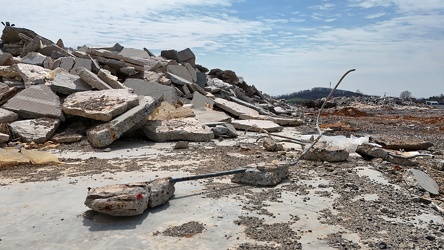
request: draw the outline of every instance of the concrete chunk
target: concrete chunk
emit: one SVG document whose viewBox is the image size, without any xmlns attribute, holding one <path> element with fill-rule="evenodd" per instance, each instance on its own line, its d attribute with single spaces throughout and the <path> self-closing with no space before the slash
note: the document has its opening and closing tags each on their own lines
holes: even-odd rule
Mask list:
<svg viewBox="0 0 444 250">
<path fill-rule="evenodd" d="M 75 57 L 75 62 L 71 70 L 70 71 L 71 74 L 78 74 L 76 70 L 78 68 L 84 68 L 91 71 L 92 69 L 92 60 L 88 58 L 81 58 L 77 57 L 76 59 Z"/>
<path fill-rule="evenodd" d="M 135 126 L 139 124 L 148 116 L 153 112 L 157 104 L 156 100 L 154 98 L 146 96 L 141 99 L 139 105 L 133 108 L 109 122 L 105 124 L 97 126 L 97 127 L 89 131 L 88 136 L 88 141 L 95 147 L 104 147 L 110 145 L 114 141 L 120 138 L 122 134 L 130 130 Z"/>
<path fill-rule="evenodd" d="M 253 164 L 246 166 L 247 170 L 243 173 L 238 173 L 233 176 L 231 180 L 232 182 L 252 185 L 259 186 L 273 186 L 278 184 L 287 177 L 289 166 L 288 164 L 279 162 L 277 163 L 263 163 Z"/>
<path fill-rule="evenodd" d="M 214 135 L 210 128 L 206 126 L 201 124 L 197 119 L 193 118 L 173 118 L 175 119 L 164 120 L 162 121 L 158 120 L 148 121 L 143 130 L 146 136 L 151 140 L 159 142 L 170 141 L 192 141 L 203 142 L 208 141 L 214 138 Z"/>
<path fill-rule="evenodd" d="M 167 72 L 174 75 L 186 80 L 186 82 L 187 80 L 190 84 L 194 82 L 192 77 L 190 73 L 187 69 L 187 68 L 181 65 L 168 65 L 167 68 Z"/>
<path fill-rule="evenodd" d="M 61 121 L 57 119 L 45 118 L 39 118 L 37 119 L 33 119 L 17 121 L 10 123 L 11 130 L 15 136 L 19 137 L 21 142 L 34 142 L 40 144 L 45 142 L 50 139 L 55 132 L 58 127 Z"/>
<path fill-rule="evenodd" d="M 97 74 L 99 78 L 105 82 L 111 87 L 115 89 L 123 89 L 128 88 L 119 82 L 117 77 L 113 75 L 109 71 L 104 69 L 100 69 Z"/>
<path fill-rule="evenodd" d="M 230 101 L 220 98 L 215 98 L 214 101 L 216 106 L 221 109 L 227 112 L 233 116 L 238 117 L 242 115 L 249 116 L 247 117 L 252 117 L 259 116 L 259 112 L 255 110 L 238 104 L 234 102 Z"/>
<path fill-rule="evenodd" d="M 71 74 L 63 68 L 57 68 L 54 72 L 55 75 L 53 79 L 47 82 L 47 84 L 54 92 L 66 95 L 69 95 L 77 92 L 84 91 L 92 90 L 92 87 L 86 83 L 78 76 Z"/>
<path fill-rule="evenodd" d="M 5 53 L 1 54 L 0 52 L 0 66 L 6 66 L 13 65 L 14 61 L 12 54 L 8 53 Z"/>
<path fill-rule="evenodd" d="M 150 58 L 149 54 L 144 50 L 137 49 L 131 48 L 124 48 L 117 54 L 126 57 L 144 58 Z"/>
<path fill-rule="evenodd" d="M 195 54 L 191 51 L 192 50 L 188 48 L 178 52 L 177 54 L 178 58 L 178 62 L 185 62 L 190 63 L 194 68 L 195 64 Z"/>
<path fill-rule="evenodd" d="M 101 213 L 116 216 L 132 216 L 141 214 L 148 208 L 148 204 L 150 193 L 150 188 L 145 182 L 141 182 L 137 183 L 133 183 L 110 185 L 102 187 L 89 189 L 84 204 L 93 210 Z"/>
<path fill-rule="evenodd" d="M 76 60 L 72 57 L 61 57 L 57 59 L 53 62 L 53 66 L 52 69 L 61 68 L 66 69 L 64 70 L 69 71 L 73 68 L 75 61 Z"/>
<path fill-rule="evenodd" d="M 192 101 L 193 107 L 198 108 L 206 107 L 212 109 L 214 104 L 214 101 L 210 99 L 198 92 L 194 92 Z"/>
<path fill-rule="evenodd" d="M 346 161 L 349 157 L 349 153 L 346 149 L 337 147 L 335 146 L 330 146 L 323 144 L 317 144 L 305 154 L 302 158 L 302 159 L 306 160 L 317 161 L 338 162 Z"/>
<path fill-rule="evenodd" d="M 203 108 L 196 108 L 192 109 L 195 115 L 196 119 L 198 119 L 203 124 L 219 122 L 231 122 L 232 118 L 223 112 L 216 111 L 205 107 L 201 107 Z"/>
<path fill-rule="evenodd" d="M 103 81 L 95 74 L 87 69 L 83 67 L 80 67 L 76 69 L 76 70 L 81 79 L 94 88 L 100 90 L 113 89 L 108 84 Z"/>
<path fill-rule="evenodd" d="M 37 52 L 31 52 L 26 55 L 26 56 L 21 59 L 21 62 L 24 63 L 28 64 L 35 65 L 43 66 L 43 64 L 47 57 Z"/>
<path fill-rule="evenodd" d="M 50 79 L 51 77 L 50 73 L 51 71 L 40 66 L 21 63 L 17 64 L 17 69 L 21 78 L 22 78 L 25 83 L 25 86 L 27 86 L 45 83 L 46 79 Z"/>
<path fill-rule="evenodd" d="M 65 119 L 62 111 L 59 97 L 46 85 L 35 85 L 23 90 L 7 101 L 2 107 L 18 114 L 20 118 L 24 119 L 45 117 L 49 117 L 58 119 L 63 120 Z"/>
<path fill-rule="evenodd" d="M 197 74 L 196 70 L 191 64 L 187 63 L 185 63 L 185 67 L 188 71 L 192 79 L 192 82 L 196 83 L 197 81 Z"/>
<path fill-rule="evenodd" d="M 258 120 L 251 119 L 247 120 L 233 120 L 231 124 L 237 129 L 244 130 L 252 131 L 256 131 L 258 132 L 264 130 L 268 131 L 269 132 L 277 132 L 282 130 L 283 128 L 277 124 L 271 121 L 267 120 Z"/>
<path fill-rule="evenodd" d="M 170 182 L 170 178 L 159 178 L 147 183 L 150 188 L 151 192 L 149 199 L 148 207 L 152 208 L 163 204 L 169 201 L 170 198 L 174 195 L 175 189 L 174 183 Z"/>
<path fill-rule="evenodd" d="M 9 140 L 9 136 L 8 134 L 0 133 L 0 143 L 8 142 Z"/>
<path fill-rule="evenodd" d="M 0 109 L 0 123 L 9 123 L 14 121 L 18 119 L 18 114 L 15 113 L 11 111 L 1 108 Z"/>
<path fill-rule="evenodd" d="M 167 86 L 154 82 L 150 82 L 140 79 L 128 78 L 124 83 L 125 86 L 134 90 L 134 93 L 143 96 L 150 96 L 154 97 L 158 99 L 161 98 L 165 101 L 169 102 L 171 104 L 175 105 L 177 101 L 177 97 L 175 89 L 173 87 Z"/>
<path fill-rule="evenodd" d="M 64 112 L 67 114 L 103 121 L 109 121 L 114 117 L 121 114 L 134 107 L 139 103 L 138 95 L 130 93 L 127 89 L 116 89 L 114 90 L 88 91 L 74 93 L 68 96 L 64 101 L 62 107 Z"/>
</svg>

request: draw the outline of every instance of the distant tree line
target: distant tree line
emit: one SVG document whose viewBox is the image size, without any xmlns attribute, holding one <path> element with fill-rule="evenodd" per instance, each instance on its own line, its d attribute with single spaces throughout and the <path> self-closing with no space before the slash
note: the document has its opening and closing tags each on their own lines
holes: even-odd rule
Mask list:
<svg viewBox="0 0 444 250">
<path fill-rule="evenodd" d="M 327 97 L 331 90 L 330 88 L 320 87 L 315 87 L 310 90 L 304 90 L 287 94 L 286 94 L 275 96 L 276 99 L 284 99 L 290 102 L 291 103 L 299 103 L 303 102 L 307 100 L 313 100 L 320 99 L 326 97 Z M 351 96 L 365 96 L 365 94 L 364 94 L 358 90 L 356 92 L 344 90 L 336 89 L 332 96 L 334 97 Z"/>
</svg>

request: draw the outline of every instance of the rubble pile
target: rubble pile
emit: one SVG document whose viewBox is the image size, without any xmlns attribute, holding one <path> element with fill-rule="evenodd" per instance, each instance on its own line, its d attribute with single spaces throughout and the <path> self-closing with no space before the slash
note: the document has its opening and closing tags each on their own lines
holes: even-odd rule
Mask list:
<svg viewBox="0 0 444 250">
<path fill-rule="evenodd" d="M 330 102 L 335 104 L 335 106 L 353 106 L 362 105 L 378 107 L 392 108 L 410 106 L 420 106 L 424 107 L 426 104 L 421 104 L 409 99 L 404 99 L 396 97 L 388 97 L 366 96 L 348 96 L 346 97 L 333 97 Z"/>
<path fill-rule="evenodd" d="M 127 48 L 117 43 L 111 47 L 92 47 L 82 46 L 75 49 L 65 47 L 61 39 L 55 43 L 28 29 L 6 25 L 1 36 L 0 50 L 0 143 L 6 145 L 15 141 L 42 143 L 50 140 L 62 143 L 76 142 L 86 138 L 93 147 L 106 147 L 127 133 L 139 130 L 149 139 L 155 141 L 207 141 L 213 138 L 238 136 L 236 130 L 264 131 L 280 131 L 283 126 L 298 126 L 304 122 L 296 117 L 295 109 L 284 102 L 275 100 L 259 91 L 254 85 L 249 85 L 232 70 L 210 69 L 196 63 L 196 55 L 188 48 L 180 51 L 172 50 L 162 50 L 160 56 L 156 56 L 146 48 L 142 49 Z"/>
</svg>

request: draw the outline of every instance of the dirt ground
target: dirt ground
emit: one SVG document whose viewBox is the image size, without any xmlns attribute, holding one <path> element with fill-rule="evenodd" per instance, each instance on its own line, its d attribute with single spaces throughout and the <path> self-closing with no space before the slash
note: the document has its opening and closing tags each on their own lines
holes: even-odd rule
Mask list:
<svg viewBox="0 0 444 250">
<path fill-rule="evenodd" d="M 348 135 L 361 136 L 368 135 L 372 138 L 394 137 L 403 139 L 431 141 L 434 145 L 423 153 L 433 154 L 434 158 L 418 157 L 413 160 L 418 163 L 414 168 L 424 171 L 439 184 L 441 195 L 432 195 L 420 188 L 407 186 L 403 178 L 404 171 L 413 167 L 394 164 L 378 159 L 368 161 L 358 156 L 351 157 L 345 162 L 337 163 L 302 161 L 290 168 L 287 182 L 277 187 L 263 188 L 262 192 L 252 192 L 250 186 L 241 186 L 230 183 L 214 182 L 210 179 L 204 182 L 207 190 L 216 190 L 205 194 L 203 198 L 216 199 L 231 196 L 242 201 L 244 205 L 242 209 L 248 212 L 255 212 L 248 215 L 240 215 L 235 225 L 242 226 L 246 235 L 257 243 L 246 243 L 238 245 L 237 249 L 301 249 L 302 245 L 299 241 L 302 235 L 312 233 L 292 229 L 292 225 L 297 225 L 300 218 L 289 210 L 292 219 L 283 223 L 266 223 L 263 218 L 277 216 L 267 209 L 275 202 L 282 202 L 284 191 L 310 200 L 310 191 L 326 197 L 334 197 L 333 211 L 328 209 L 322 211 L 317 220 L 326 225 L 339 225 L 360 237 L 351 239 L 340 232 L 327 235 L 319 240 L 327 240 L 331 247 L 341 249 L 444 249 L 444 225 L 434 220 L 428 220 L 420 216 L 425 212 L 442 217 L 439 207 L 444 209 L 444 166 L 444 109 L 432 109 L 412 107 L 388 108 L 353 106 L 325 110 L 321 118 L 322 128 L 330 128 L 326 135 Z M 215 146 L 214 142 L 193 144 L 189 149 L 176 150 L 173 158 L 167 154 L 160 154 L 155 158 L 122 159 L 117 156 L 111 160 L 91 158 L 85 160 L 77 159 L 61 159 L 63 164 L 51 166 L 25 165 L 3 167 L 0 171 L 1 178 L 30 182 L 53 180 L 63 177 L 83 176 L 105 172 L 135 172 L 162 164 L 162 170 L 174 171 L 179 170 L 197 174 L 229 170 L 255 162 L 292 161 L 301 153 L 296 150 L 288 150 L 284 152 L 268 152 L 258 143 L 238 143 L 232 146 Z M 192 221 L 177 227 L 172 227 L 165 231 L 151 233 L 175 237 L 192 237 L 206 229 L 204 224 Z M 315 134 L 316 109 L 300 109 L 299 111 L 307 123 L 295 129 L 302 134 Z M 58 150 L 96 151 L 85 140 L 79 143 L 59 145 Z M 389 183 L 383 184 L 360 174 L 364 169 L 369 167 L 378 171 L 387 179 Z M 302 184 L 304 180 L 313 180 L 321 177 L 328 180 L 328 184 L 319 184 L 314 191 L 310 185 Z M 203 159 L 199 164 L 186 167 L 176 162 Z M 10 185 L 2 181 L 2 185 Z M 227 235 L 220 237 L 233 237 Z"/>
</svg>

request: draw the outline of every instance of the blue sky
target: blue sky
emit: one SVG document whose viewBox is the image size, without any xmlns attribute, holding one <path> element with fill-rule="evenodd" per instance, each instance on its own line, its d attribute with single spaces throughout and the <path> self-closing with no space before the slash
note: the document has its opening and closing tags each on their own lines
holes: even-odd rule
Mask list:
<svg viewBox="0 0 444 250">
<path fill-rule="evenodd" d="M 0 19 L 32 30 L 54 41 L 61 37 L 66 46 L 75 47 L 83 45 L 112 45 L 117 42 L 126 47 L 141 48 L 146 47 L 159 56 L 161 50 L 191 48 L 196 55 L 197 63 L 209 68 L 232 69 L 246 81 L 271 96 L 319 87 L 328 87 L 335 84 L 345 71 L 354 68 L 358 69 L 345 79 L 339 88 L 354 91 L 359 90 L 365 94 L 396 96 L 407 89 L 415 98 L 444 94 L 444 0 L 347 0 L 341 1 L 317 0 L 162 0 L 140 1 L 132 0 L 122 1 L 50 0 L 42 1 L 18 0 L 10 1 L 0 0 Z"/>
</svg>

